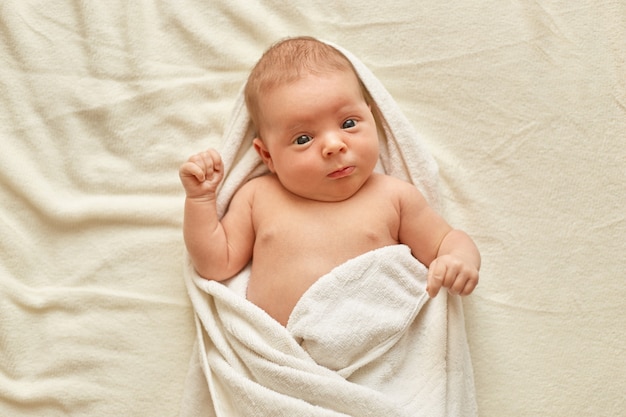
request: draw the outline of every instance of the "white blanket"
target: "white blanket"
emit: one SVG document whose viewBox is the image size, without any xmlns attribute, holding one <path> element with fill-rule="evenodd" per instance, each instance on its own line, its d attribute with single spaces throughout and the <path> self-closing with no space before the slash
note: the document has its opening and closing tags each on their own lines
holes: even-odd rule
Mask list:
<svg viewBox="0 0 626 417">
<path fill-rule="evenodd" d="M 316 282 L 299 300 L 285 328 L 244 297 L 250 270 L 249 266 L 226 284 L 201 279 L 188 261 L 185 269 L 188 288 L 197 319 L 198 345 L 190 369 L 181 416 L 207 415 L 224 416 L 326 416 L 348 415 L 357 416 L 470 416 L 476 414 L 473 378 L 460 299 L 442 294 L 432 301 L 424 291 L 426 268 L 413 258 L 407 246 L 395 245 L 364 254 L 339 266 Z M 380 128 L 381 144 L 380 169 L 387 173 L 414 182 L 433 205 L 437 204 L 437 167 L 415 132 L 380 82 L 355 56 L 339 48 L 350 59 L 381 113 Z M 218 195 L 218 210 L 223 214 L 233 194 L 242 183 L 266 171 L 251 146 L 252 133 L 241 93 L 221 152 L 227 169 L 225 179 Z"/>
</svg>

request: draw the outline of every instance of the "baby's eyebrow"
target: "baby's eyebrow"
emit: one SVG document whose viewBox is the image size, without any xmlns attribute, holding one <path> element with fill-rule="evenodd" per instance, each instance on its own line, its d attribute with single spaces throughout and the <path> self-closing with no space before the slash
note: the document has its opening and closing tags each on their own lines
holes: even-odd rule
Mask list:
<svg viewBox="0 0 626 417">
<path fill-rule="evenodd" d="M 282 124 L 284 128 L 290 131 L 306 129 L 309 124 L 313 122 L 317 119 L 317 114 L 310 112 L 305 111 L 300 111 L 295 114 L 293 113 L 287 115 L 287 119 Z"/>
<path fill-rule="evenodd" d="M 336 112 L 341 114 L 346 113 L 361 113 L 361 108 L 360 103 L 349 102 L 341 105 L 337 107 Z"/>
<path fill-rule="evenodd" d="M 306 130 L 307 124 L 303 122 L 297 122 L 286 126 L 288 132 L 293 133 L 300 131 Z"/>
</svg>

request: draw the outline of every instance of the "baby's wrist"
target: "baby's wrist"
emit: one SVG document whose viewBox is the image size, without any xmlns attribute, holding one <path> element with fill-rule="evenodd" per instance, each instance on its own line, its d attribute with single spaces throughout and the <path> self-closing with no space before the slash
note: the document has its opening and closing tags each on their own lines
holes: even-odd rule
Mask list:
<svg viewBox="0 0 626 417">
<path fill-rule="evenodd" d="M 216 202 L 216 193 L 208 193 L 203 195 L 197 196 L 191 196 L 187 195 L 186 198 L 187 202 L 189 202 L 195 204 L 215 204 Z"/>
</svg>

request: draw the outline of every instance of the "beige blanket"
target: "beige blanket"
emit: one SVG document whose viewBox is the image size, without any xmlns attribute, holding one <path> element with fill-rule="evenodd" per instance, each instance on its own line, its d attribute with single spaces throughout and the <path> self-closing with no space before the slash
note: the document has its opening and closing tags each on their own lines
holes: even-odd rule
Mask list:
<svg viewBox="0 0 626 417">
<path fill-rule="evenodd" d="M 187 0 L 1 0 L 0 5 L 0 416 L 93 417 L 126 416 L 178 417 L 192 348 L 197 345 L 194 313 L 183 278 L 182 213 L 184 194 L 176 171 L 191 154 L 208 147 L 227 148 L 222 139 L 240 88 L 256 59 L 273 42 L 287 35 L 310 35 L 330 40 L 355 53 L 387 88 L 439 165 L 439 206 L 451 224 L 468 232 L 477 242 L 484 260 L 479 287 L 463 303 L 480 417 L 618 416 L 626 409 L 624 289 L 626 218 L 626 4 L 623 0 L 449 1 L 381 1 Z M 209 392 L 206 382 L 196 396 Z"/>
</svg>

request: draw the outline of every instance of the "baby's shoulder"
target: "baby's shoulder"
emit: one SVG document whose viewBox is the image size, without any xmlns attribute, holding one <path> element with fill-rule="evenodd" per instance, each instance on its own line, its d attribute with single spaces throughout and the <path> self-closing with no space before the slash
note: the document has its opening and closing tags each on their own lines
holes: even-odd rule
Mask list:
<svg viewBox="0 0 626 417">
<path fill-rule="evenodd" d="M 249 197 L 253 197 L 257 194 L 262 193 L 266 195 L 271 194 L 278 192 L 280 185 L 278 180 L 275 175 L 271 174 L 265 174 L 253 178 L 247 181 L 237 190 L 237 194 L 244 195 Z"/>
<path fill-rule="evenodd" d="M 267 173 L 253 178 L 245 182 L 242 188 L 254 190 L 265 190 L 274 188 L 280 185 L 276 175 Z"/>
<path fill-rule="evenodd" d="M 377 189 L 376 193 L 385 195 L 389 199 L 401 202 L 422 201 L 424 198 L 418 187 L 407 181 L 396 177 L 385 174 L 374 174 L 373 178 L 375 189 Z"/>
<path fill-rule="evenodd" d="M 408 192 L 417 191 L 417 188 L 411 183 L 402 179 L 386 174 L 376 173 L 372 175 L 372 179 L 376 187 L 378 187 L 394 193 L 404 193 Z"/>
</svg>

